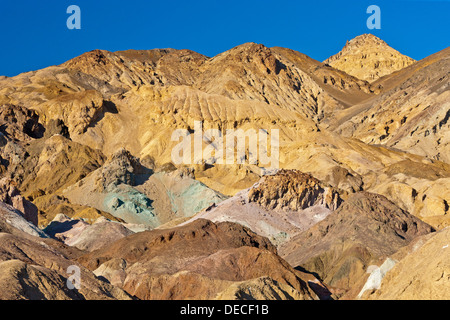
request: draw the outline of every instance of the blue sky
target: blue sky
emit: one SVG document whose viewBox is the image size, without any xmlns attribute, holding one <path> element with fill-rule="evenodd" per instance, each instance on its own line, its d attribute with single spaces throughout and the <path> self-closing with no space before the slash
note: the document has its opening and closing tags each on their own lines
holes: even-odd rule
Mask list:
<svg viewBox="0 0 450 320">
<path fill-rule="evenodd" d="M 295 0 L 240 0 L 204 1 L 148 0 L 144 1 L 94 0 L 48 0 L 42 1 L 0 0 L 0 29 L 1 37 L 0 60 L 0 75 L 12 76 L 24 72 L 59 64 L 83 53 L 95 49 L 116 50 L 165 48 L 190 49 L 209 56 L 213 56 L 245 42 L 255 42 L 270 46 L 288 47 L 306 54 L 315 59 L 322 61 L 342 48 L 347 40 L 364 33 L 373 33 L 401 52 L 415 59 L 421 59 L 450 45 L 450 0 L 425 1 L 413 0 L 370 0 L 350 0 L 346 1 L 318 0 L 305 1 Z M 66 21 L 69 16 L 66 12 L 68 5 L 78 5 L 81 9 L 81 30 L 69 30 L 66 26 Z M 366 12 L 367 7 L 374 4 L 381 8 L 381 30 L 369 30 L 365 24 L 369 16 Z"/>
</svg>

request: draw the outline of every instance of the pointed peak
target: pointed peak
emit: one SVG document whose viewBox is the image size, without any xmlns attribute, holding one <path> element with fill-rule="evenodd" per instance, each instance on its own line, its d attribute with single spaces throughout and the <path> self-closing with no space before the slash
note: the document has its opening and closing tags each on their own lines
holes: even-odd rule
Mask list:
<svg viewBox="0 0 450 320">
<path fill-rule="evenodd" d="M 240 52 L 239 53 L 243 52 L 247 53 L 254 52 L 266 51 L 271 50 L 262 44 L 260 44 L 253 42 L 248 42 L 240 45 L 236 46 L 231 49 L 224 52 L 221 54 L 236 53 Z"/>
<path fill-rule="evenodd" d="M 344 48 L 351 47 L 372 46 L 388 46 L 386 42 L 372 34 L 362 34 L 350 40 L 348 40 Z"/>
<path fill-rule="evenodd" d="M 70 60 L 69 60 L 62 64 L 62 66 L 69 68 L 74 68 L 78 65 L 82 64 L 97 65 L 106 65 L 109 58 L 109 57 L 114 54 L 110 52 L 105 50 L 96 49 L 82 54 Z"/>
<path fill-rule="evenodd" d="M 386 42 L 371 34 L 363 34 L 348 41 L 344 47 L 340 52 L 324 61 L 324 63 L 328 64 L 335 68 L 345 72 L 360 79 L 372 82 L 383 76 L 387 75 L 406 67 L 416 61 L 402 54 L 388 45 Z"/>
<path fill-rule="evenodd" d="M 350 42 L 357 41 L 372 41 L 383 42 L 384 44 L 384 41 L 378 37 L 372 34 L 364 34 L 357 36 L 351 40 L 350 41 Z"/>
<path fill-rule="evenodd" d="M 246 42 L 248 43 L 241 44 L 214 57 L 210 61 L 210 63 L 215 63 L 219 61 L 233 60 L 239 63 L 243 62 L 248 60 L 248 57 L 253 57 L 258 56 L 269 57 L 273 56 L 271 49 L 267 47 L 262 44 L 251 42 Z"/>
</svg>

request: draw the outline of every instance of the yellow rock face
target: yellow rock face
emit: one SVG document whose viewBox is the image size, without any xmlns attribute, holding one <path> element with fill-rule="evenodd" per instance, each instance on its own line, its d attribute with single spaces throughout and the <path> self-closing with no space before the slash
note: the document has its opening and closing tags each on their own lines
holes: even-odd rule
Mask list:
<svg viewBox="0 0 450 320">
<path fill-rule="evenodd" d="M 161 226 L 161 244 L 173 235 L 163 233 L 194 216 L 205 217 L 214 212 L 215 203 L 251 187 L 252 220 L 242 212 L 238 197 L 234 206 L 239 222 L 276 237 L 290 249 L 286 254 L 290 263 L 313 269 L 334 286 L 339 297 L 345 291 L 352 298 L 364 279 L 369 264 L 376 264 L 423 233 L 413 231 L 425 221 L 438 230 L 449 226 L 450 183 L 449 48 L 417 62 L 401 54 L 373 35 L 363 35 L 348 42 L 341 52 L 322 63 L 293 50 L 247 43 L 210 58 L 188 50 L 161 49 L 144 51 L 131 50 L 118 52 L 94 50 L 62 64 L 0 80 L 0 174 L 14 183 L 24 196 L 39 208 L 39 226 L 44 227 L 59 213 L 92 222 L 101 216 L 119 222 L 139 218 L 134 226 L 149 223 L 148 228 Z M 260 251 L 245 248 L 229 254 L 214 249 L 202 258 L 202 264 L 153 277 L 146 269 L 130 270 L 135 276 L 122 283 L 122 270 L 114 270 L 114 281 L 143 298 L 174 298 L 164 284 L 177 289 L 179 281 L 185 295 L 203 298 L 238 298 L 248 295 L 260 299 L 280 296 L 297 299 L 314 298 L 311 287 L 280 282 L 287 275 L 296 281 L 299 274 L 273 253 L 266 262 L 268 273 L 249 268 Z M 448 233 L 442 232 L 428 239 L 423 247 L 405 258 L 392 271 L 375 297 L 418 297 L 421 289 L 425 290 L 424 297 L 436 297 L 441 290 L 445 297 L 446 264 L 443 235 Z M 223 147 L 219 142 L 228 130 L 276 135 L 279 143 L 276 162 L 249 161 L 257 152 L 249 137 L 240 156 L 234 147 Z M 337 218 L 319 225 L 311 206 L 323 206 L 332 219 L 341 201 L 345 206 L 351 198 L 356 209 L 347 212 L 345 225 Z M 309 214 L 302 238 L 295 244 L 283 233 L 269 226 L 286 225 L 288 221 L 289 232 L 299 233 L 300 225 L 284 217 L 294 212 L 301 216 L 303 210 Z M 212 279 L 194 272 L 204 269 L 213 274 L 222 261 L 241 260 L 237 266 L 249 273 L 242 277 L 227 278 L 238 274 L 224 267 L 220 276 Z M 185 143 L 192 154 L 186 163 L 174 161 L 174 151 L 180 144 L 178 131 L 192 138 L 200 133 L 202 138 L 199 145 L 192 139 Z M 2 265 L 7 270 L 26 270 L 32 278 L 43 277 L 48 283 L 56 281 L 53 273 L 36 269 L 28 265 Z M 142 272 L 148 275 L 147 284 L 160 289 L 160 294 L 149 294 L 146 286 L 140 286 Z M 229 164 L 221 162 L 223 154 L 230 150 L 234 160 Z M 367 202 L 354 197 L 357 192 L 370 192 Z M 185 241 L 180 241 L 176 253 L 186 253 Z M 437 270 L 423 264 L 421 259 L 436 262 Z M 155 268 L 167 262 L 157 255 Z M 284 275 L 276 273 L 281 263 L 287 269 Z M 423 278 L 416 287 L 405 284 Z M 261 181 L 269 183 L 266 191 L 261 189 Z M 194 228 L 185 237 L 194 236 L 198 230 Z M 50 293 L 64 299 L 64 292 Z M 110 269 L 117 266 L 105 264 L 102 269 Z M 190 291 L 194 283 L 202 289 Z M 293 179 L 279 179 L 283 174 Z M 407 265 L 415 266 L 410 273 Z M 7 279 L 13 286 L 15 279 Z"/>
<path fill-rule="evenodd" d="M 324 61 L 326 63 L 337 69 L 341 70 L 360 79 L 372 82 L 384 76 L 404 68 L 414 63 L 413 59 L 403 55 L 394 49 L 390 47 L 382 40 L 370 34 L 365 34 L 348 41 L 342 51 Z"/>
<path fill-rule="evenodd" d="M 396 201 L 405 209 L 420 216 L 435 216 L 445 214 L 448 188 L 443 182 L 434 188 L 444 195 L 440 199 L 426 191 L 434 177 L 421 175 L 417 181 L 417 173 L 408 172 L 412 162 L 422 166 L 416 172 L 426 172 L 428 167 L 422 158 L 408 153 L 411 149 L 418 155 L 447 161 L 445 110 L 446 97 L 444 92 L 437 96 L 421 82 L 429 96 L 422 106 L 429 100 L 435 104 L 436 118 L 417 130 L 413 126 L 417 117 L 408 107 L 422 96 L 409 87 L 397 92 L 410 92 L 418 96 L 392 112 L 392 101 L 397 101 L 400 93 L 393 94 L 389 90 L 405 80 L 430 68 L 437 68 L 446 53 L 405 69 L 406 75 L 395 73 L 391 78 L 379 82 L 382 89 L 341 71 L 325 65 L 297 52 L 282 48 L 269 48 L 249 42 L 212 58 L 208 58 L 188 50 L 163 50 L 112 52 L 96 50 L 71 60 L 61 65 L 0 80 L 0 100 L 28 106 L 38 113 L 42 122 L 47 125 L 52 121 L 62 121 L 73 142 L 98 150 L 107 157 L 123 147 L 140 159 L 151 159 L 157 167 L 172 163 L 172 150 L 179 143 L 170 139 L 176 129 L 194 130 L 195 121 L 201 121 L 203 130 L 217 129 L 224 133 L 226 129 L 259 130 L 279 129 L 280 139 L 279 166 L 311 173 L 321 180 L 336 179 L 329 173 L 338 168 L 348 172 L 364 185 L 364 190 L 379 192 Z M 217 165 L 207 167 L 193 165 L 195 178 L 212 188 L 227 195 L 232 195 L 258 181 L 261 175 L 261 167 L 247 164 Z M 394 60 L 402 59 L 382 41 L 366 34 L 351 41 L 335 62 L 341 61 L 346 53 L 358 52 L 381 58 L 387 55 Z M 43 152 L 38 167 L 42 173 L 46 170 L 46 157 L 55 158 Z M 448 167 L 443 166 L 439 177 L 448 178 Z M 406 178 L 399 178 L 394 172 L 406 172 Z M 384 171 L 386 167 L 395 168 L 385 176 Z M 417 134 L 420 142 L 411 147 Z M 394 69 L 400 68 L 404 64 L 398 63 Z M 360 72 L 368 72 L 365 67 Z M 405 150 L 400 152 L 392 148 Z"/>
<path fill-rule="evenodd" d="M 382 282 L 379 290 L 368 296 L 369 299 L 399 300 L 413 300 L 417 299 L 436 300 L 448 300 L 450 297 L 450 228 L 447 228 L 435 234 L 427 236 L 424 241 L 420 241 L 412 248 L 408 254 L 395 265 L 393 269 L 388 272 Z"/>
</svg>

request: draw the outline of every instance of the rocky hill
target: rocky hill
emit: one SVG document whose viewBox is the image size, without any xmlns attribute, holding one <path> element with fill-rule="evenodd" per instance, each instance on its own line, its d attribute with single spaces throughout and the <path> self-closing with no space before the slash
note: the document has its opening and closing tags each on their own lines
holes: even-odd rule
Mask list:
<svg viewBox="0 0 450 320">
<path fill-rule="evenodd" d="M 162 49 L 118 51 L 93 50 L 59 65 L 0 79 L 0 270 L 0 299 L 367 299 L 411 297 L 415 299 L 445 296 L 445 230 L 450 224 L 449 78 L 449 48 L 418 61 L 407 58 L 373 35 L 363 35 L 349 41 L 343 50 L 323 63 L 293 50 L 248 42 L 210 58 L 189 50 Z M 68 291 L 64 285 L 70 265 L 78 266 L 86 280 L 79 291 Z M 249 137 L 241 148 L 220 140 L 230 131 L 258 135 L 258 149 Z M 186 150 L 185 164 L 174 160 L 173 151 L 181 144 L 172 135 L 181 132 Z M 267 150 L 260 148 L 265 135 L 273 137 Z M 186 138 L 201 133 L 201 143 Z M 417 280 L 424 292 L 409 283 Z"/>
<path fill-rule="evenodd" d="M 338 208 L 347 196 L 347 192 L 332 187 L 316 179 L 312 176 L 295 170 L 280 170 L 276 174 L 264 176 L 260 181 L 250 188 L 242 191 L 231 198 L 205 209 L 183 224 L 199 219 L 206 219 L 217 222 L 224 221 L 232 221 L 248 227 L 259 234 L 268 237 L 272 243 L 278 246 L 302 231 L 308 229 L 323 219 L 333 211 Z"/>
<path fill-rule="evenodd" d="M 277 255 L 276 249 L 264 238 L 237 224 L 226 222 L 215 224 L 206 220 L 198 220 L 190 224 L 173 229 L 149 231 L 136 234 L 118 241 L 107 247 L 80 257 L 79 261 L 99 276 L 103 277 L 141 299 L 213 299 L 224 295 L 229 296 L 232 286 L 241 285 L 245 282 L 245 287 L 255 288 L 258 294 L 262 294 L 258 288 L 258 279 L 272 282 L 277 291 L 284 291 L 287 298 L 314 299 L 316 295 L 302 278 L 302 274 L 296 271 Z"/>
<path fill-rule="evenodd" d="M 440 232 L 422 237 L 409 246 L 403 249 L 393 257 L 397 262 L 381 281 L 380 287 L 367 293 L 362 299 L 404 300 L 416 300 L 420 299 L 435 300 L 448 300 L 450 296 L 450 291 L 448 285 L 450 279 L 449 270 L 450 253 L 449 252 L 450 229 L 446 228 Z"/>
<path fill-rule="evenodd" d="M 417 218 L 402 210 L 382 196 L 363 192 L 353 194 L 340 208 L 312 227 L 295 237 L 280 248 L 280 254 L 293 266 L 316 273 L 323 281 L 333 287 L 340 293 L 351 290 L 366 273 L 367 268 L 373 264 L 377 265 L 386 258 L 408 244 L 417 237 L 435 231 L 432 227 L 421 221 Z"/>
<path fill-rule="evenodd" d="M 364 34 L 353 39 L 347 42 L 342 51 L 324 61 L 324 63 L 328 64 L 337 69 L 345 72 L 359 79 L 372 82 L 384 76 L 407 67 L 415 62 L 412 58 L 405 56 L 389 46 L 386 42 L 371 34 Z"/>
<path fill-rule="evenodd" d="M 346 112 L 346 117 L 341 120 L 337 131 L 345 135 L 351 136 L 367 143 L 384 145 L 409 152 L 425 156 L 431 159 L 439 160 L 449 163 L 450 151 L 448 134 L 450 113 L 449 94 L 450 49 L 448 48 L 389 76 L 385 77 L 374 83 L 384 88 L 380 95 L 353 107 Z"/>
</svg>

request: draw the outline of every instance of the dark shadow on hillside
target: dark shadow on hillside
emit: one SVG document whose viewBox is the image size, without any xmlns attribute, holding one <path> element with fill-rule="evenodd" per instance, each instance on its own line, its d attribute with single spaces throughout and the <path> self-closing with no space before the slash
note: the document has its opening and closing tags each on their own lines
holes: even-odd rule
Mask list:
<svg viewBox="0 0 450 320">
<path fill-rule="evenodd" d="M 88 127 L 86 127 L 85 132 L 88 128 L 92 128 L 96 126 L 105 116 L 105 114 L 109 113 L 114 114 L 118 114 L 118 110 L 116 106 L 113 102 L 104 100 L 106 101 L 103 101 L 103 105 L 101 109 L 101 111 L 96 118 L 92 120 Z"/>
</svg>

